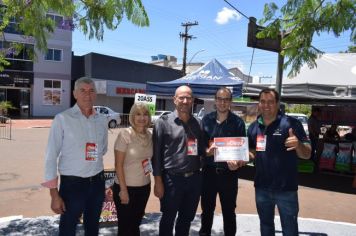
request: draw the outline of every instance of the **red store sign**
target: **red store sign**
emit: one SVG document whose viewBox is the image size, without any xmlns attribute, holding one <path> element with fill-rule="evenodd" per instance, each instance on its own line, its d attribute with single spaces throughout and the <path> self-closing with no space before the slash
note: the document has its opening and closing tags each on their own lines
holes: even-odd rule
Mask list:
<svg viewBox="0 0 356 236">
<path fill-rule="evenodd" d="M 145 89 L 133 88 L 132 88 L 116 87 L 116 94 L 127 94 L 132 95 L 136 93 L 145 93 Z"/>
</svg>

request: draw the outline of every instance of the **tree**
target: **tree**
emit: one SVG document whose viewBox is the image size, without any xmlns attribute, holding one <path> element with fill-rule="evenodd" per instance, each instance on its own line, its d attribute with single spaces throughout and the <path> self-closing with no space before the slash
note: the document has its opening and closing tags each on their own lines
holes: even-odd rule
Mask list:
<svg viewBox="0 0 356 236">
<path fill-rule="evenodd" d="M 303 104 L 290 104 L 292 105 L 287 105 L 285 108 L 285 112 L 288 113 L 302 113 L 308 116 L 310 116 L 311 112 L 311 105 Z"/>
<path fill-rule="evenodd" d="M 149 20 L 146 12 L 141 0 L 2 0 L 2 6 L 0 9 L 0 30 L 3 40 L 6 40 L 4 32 L 5 28 L 12 22 L 16 22 L 16 24 L 11 24 L 14 27 L 32 42 L 36 42 L 35 44 L 36 48 L 43 52 L 47 49 L 47 40 L 50 34 L 54 32 L 57 23 L 52 19 L 47 17 L 47 12 L 54 12 L 69 18 L 63 23 L 72 29 L 77 28 L 85 34 L 89 36 L 89 39 L 95 38 L 102 41 L 104 37 L 104 29 L 115 30 L 119 25 L 125 16 L 129 21 L 138 26 L 143 27 L 149 25 Z M 8 63 L 5 60 L 6 50 L 0 50 L 0 65 Z M 23 49 L 20 44 L 9 49 L 17 52 Z"/>
<path fill-rule="evenodd" d="M 348 49 L 345 51 L 340 53 L 356 53 L 356 46 L 348 46 Z"/>
<path fill-rule="evenodd" d="M 312 45 L 313 35 L 319 35 L 323 32 L 332 33 L 337 37 L 343 32 L 351 30 L 350 41 L 356 44 L 356 0 L 337 0 L 333 1 L 325 0 L 288 0 L 286 4 L 279 10 L 278 6 L 274 3 L 265 4 L 264 11 L 264 16 L 258 23 L 263 25 L 267 23 L 266 29 L 256 35 L 259 38 L 267 38 L 265 37 L 277 38 L 280 33 L 285 32 L 281 42 L 281 54 L 285 56 L 287 60 L 284 64 L 284 69 L 290 66 L 291 70 L 287 75 L 294 76 L 299 73 L 301 67 L 305 62 L 310 68 L 314 68 L 316 64 L 315 60 L 324 52 Z M 276 17 L 277 14 L 281 14 L 280 16 Z"/>
</svg>

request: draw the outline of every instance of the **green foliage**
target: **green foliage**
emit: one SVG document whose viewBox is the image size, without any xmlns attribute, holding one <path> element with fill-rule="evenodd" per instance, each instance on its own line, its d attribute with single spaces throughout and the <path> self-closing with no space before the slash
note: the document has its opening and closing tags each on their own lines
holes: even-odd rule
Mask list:
<svg viewBox="0 0 356 236">
<path fill-rule="evenodd" d="M 302 113 L 308 116 L 310 116 L 311 112 L 311 105 L 301 104 L 294 104 L 292 105 L 288 105 L 285 107 L 285 111 L 288 113 Z"/>
<path fill-rule="evenodd" d="M 342 33 L 349 30 L 351 31 L 350 38 L 351 42 L 356 43 L 356 0 L 338 0 L 334 1 L 316 0 L 289 0 L 280 10 L 275 3 L 266 4 L 264 10 L 264 17 L 258 22 L 263 25 L 267 23 L 266 29 L 256 36 L 261 38 L 268 37 L 276 38 L 280 32 L 286 32 L 282 40 L 281 45 L 282 50 L 281 54 L 285 56 L 287 60 L 284 65 L 284 69 L 290 66 L 291 69 L 287 76 L 296 76 L 305 62 L 310 68 L 314 68 L 316 65 L 315 61 L 323 52 L 312 45 L 312 41 L 314 34 L 319 35 L 323 32 L 332 33 L 337 37 Z M 281 14 L 281 16 L 276 17 L 277 14 Z"/>
<path fill-rule="evenodd" d="M 344 51 L 346 52 L 340 52 L 343 53 L 356 53 L 356 46 L 348 46 L 348 50 Z"/>
<path fill-rule="evenodd" d="M 11 101 L 1 101 L 0 104 L 0 115 L 2 115 L 6 116 L 8 114 L 8 110 L 13 109 L 11 110 L 16 109 L 18 109 L 12 105 L 14 104 L 11 103 Z"/>
<path fill-rule="evenodd" d="M 29 44 L 36 42 L 35 47 L 44 53 L 47 48 L 47 40 L 50 34 L 54 32 L 56 26 L 54 21 L 45 15 L 49 12 L 54 12 L 73 20 L 73 26 L 81 31 L 91 39 L 95 37 L 98 40 L 104 40 L 104 29 L 115 30 L 126 16 L 127 20 L 140 27 L 149 26 L 149 20 L 146 12 L 141 0 L 3 0 L 2 3 L 7 7 L 1 7 L 0 12 L 2 19 L 0 22 L 0 33 L 4 36 L 4 29 L 8 26 L 10 22 L 14 20 L 19 23 L 15 25 L 17 31 L 22 31 Z M 5 55 L 4 51 L 0 51 L 0 72 L 5 64 Z"/>
</svg>

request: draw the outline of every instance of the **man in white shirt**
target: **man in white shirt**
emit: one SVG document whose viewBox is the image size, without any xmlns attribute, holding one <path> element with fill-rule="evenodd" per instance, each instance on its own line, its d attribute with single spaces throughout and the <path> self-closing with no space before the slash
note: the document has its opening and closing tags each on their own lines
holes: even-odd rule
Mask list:
<svg viewBox="0 0 356 236">
<path fill-rule="evenodd" d="M 105 184 L 103 172 L 103 155 L 107 152 L 108 134 L 108 129 L 106 119 L 95 112 L 93 106 L 96 99 L 96 90 L 94 82 L 88 78 L 82 77 L 75 82 L 73 94 L 76 100 L 76 104 L 71 108 L 56 115 L 51 126 L 45 158 L 45 181 L 42 185 L 50 189 L 51 203 L 51 208 L 55 213 L 60 214 L 59 235 L 75 235 L 77 224 L 81 215 L 83 216 L 85 235 L 98 235 L 99 227 L 99 219 L 104 198 L 105 192 Z M 58 178 L 57 173 L 59 173 L 60 179 L 60 185 L 58 191 Z"/>
</svg>

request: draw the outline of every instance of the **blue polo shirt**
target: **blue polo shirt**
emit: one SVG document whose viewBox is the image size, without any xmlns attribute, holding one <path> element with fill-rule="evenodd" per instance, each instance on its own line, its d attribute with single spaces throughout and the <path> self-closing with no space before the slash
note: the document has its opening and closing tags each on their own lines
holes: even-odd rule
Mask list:
<svg viewBox="0 0 356 236">
<path fill-rule="evenodd" d="M 220 123 L 217 122 L 217 112 L 215 111 L 204 116 L 202 120 L 202 124 L 205 144 L 208 146 L 209 140 L 213 140 L 216 137 L 246 137 L 245 123 L 242 119 L 230 111 L 229 112 L 227 119 Z M 203 160 L 203 164 L 211 167 L 228 168 L 226 162 L 222 162 L 216 163 L 213 156 L 206 156 Z"/>
<path fill-rule="evenodd" d="M 256 140 L 258 135 L 265 135 L 266 139 L 266 144 L 265 151 L 257 151 L 255 159 L 256 174 L 255 177 L 255 187 L 275 191 L 296 191 L 298 188 L 298 172 L 297 168 L 298 162 L 298 157 L 295 150 L 288 151 L 284 144 L 289 135 L 289 129 L 292 128 L 294 133 L 302 143 L 309 143 L 309 140 L 300 121 L 292 117 L 279 113 L 276 119 L 269 126 L 264 126 L 263 119 L 260 115 L 256 121 L 251 124 L 248 129 L 249 148 L 256 150 Z"/>
</svg>

